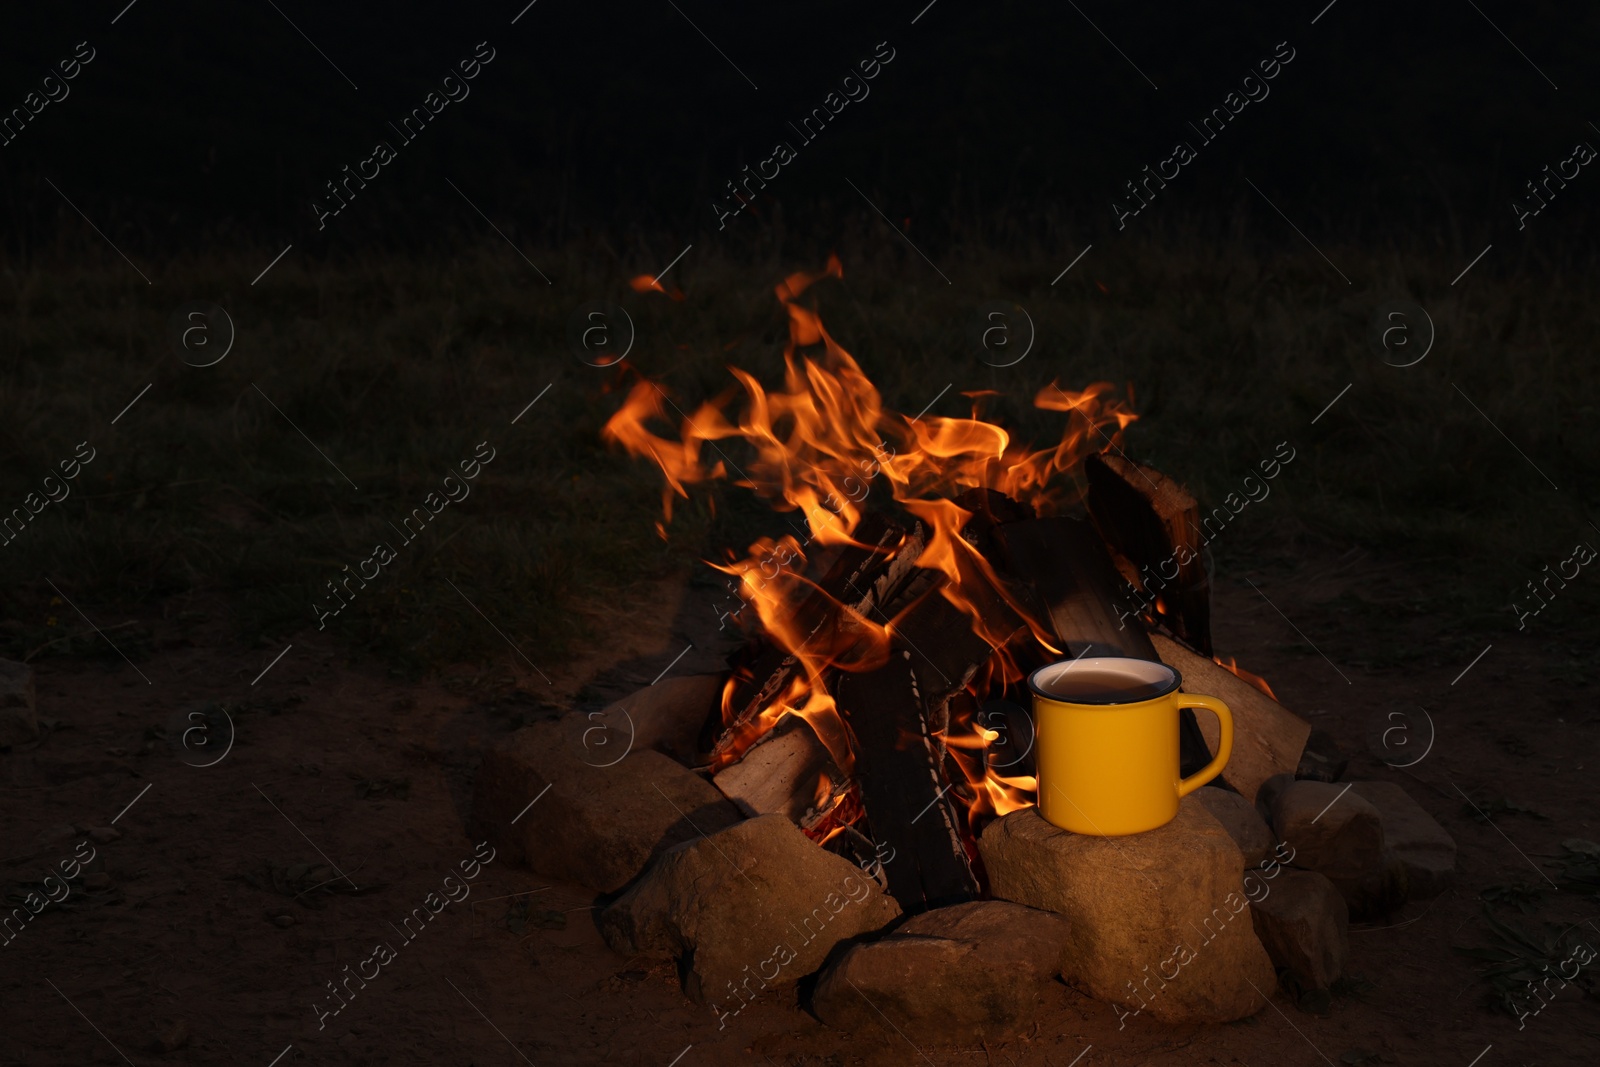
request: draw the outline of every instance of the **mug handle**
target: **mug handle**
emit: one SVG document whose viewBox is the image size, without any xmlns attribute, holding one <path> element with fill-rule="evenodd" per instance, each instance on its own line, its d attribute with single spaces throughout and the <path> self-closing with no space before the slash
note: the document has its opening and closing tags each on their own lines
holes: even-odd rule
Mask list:
<svg viewBox="0 0 1600 1067">
<path fill-rule="evenodd" d="M 1177 792 L 1180 798 L 1211 781 L 1221 773 L 1230 758 L 1233 744 L 1234 726 L 1230 710 L 1224 702 L 1214 697 L 1179 692 L 1174 696 L 1180 708 L 1202 708 L 1210 711 L 1218 718 L 1220 726 L 1219 749 L 1214 759 L 1197 773 L 1179 781 Z"/>
</svg>

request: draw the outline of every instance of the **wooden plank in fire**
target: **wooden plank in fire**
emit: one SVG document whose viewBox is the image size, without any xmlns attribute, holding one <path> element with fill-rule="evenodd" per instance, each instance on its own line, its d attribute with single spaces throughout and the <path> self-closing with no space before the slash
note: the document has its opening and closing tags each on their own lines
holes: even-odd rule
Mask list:
<svg viewBox="0 0 1600 1067">
<path fill-rule="evenodd" d="M 996 654 L 996 641 L 1003 646 L 1028 628 L 1027 622 L 970 560 L 959 559 L 961 598 L 982 623 L 980 634 L 967 607 L 959 607 L 944 595 L 945 576 L 925 569 L 907 588 L 920 589 L 916 599 L 896 612 L 888 664 L 871 672 L 837 675 L 834 700 L 851 731 L 855 776 L 877 848 L 892 848 L 898 860 L 885 866 L 890 891 L 908 913 L 974 898 L 979 888 L 967 847 L 966 804 L 958 794 L 944 743 L 951 719 L 951 701 L 962 696 L 978 670 Z M 970 546 L 990 546 L 997 525 L 992 514 L 976 512 L 962 535 Z"/>
<path fill-rule="evenodd" d="M 939 706 L 969 683 L 979 667 L 995 652 L 996 646 L 973 630 L 973 619 L 967 612 L 951 603 L 941 592 L 947 580 L 941 576 L 927 588 L 915 605 L 901 615 L 892 630 L 893 638 L 911 651 L 911 660 L 920 689 L 927 696 L 930 707 Z M 969 574 L 963 569 L 962 595 L 976 610 L 987 630 L 1005 643 L 1028 625 L 995 589 L 975 571 Z"/>
<path fill-rule="evenodd" d="M 829 568 L 793 612 L 807 643 L 819 640 L 826 644 L 828 632 L 841 624 L 840 602 L 861 610 L 878 591 L 874 582 L 894 564 L 895 549 L 905 536 L 905 529 L 874 513 L 866 514 L 853 535 L 859 545 L 845 545 Z M 746 663 L 731 662 L 735 683 L 729 705 L 731 714 L 712 750 L 713 762 L 726 755 L 761 711 L 777 700 L 803 669 L 797 656 L 773 643 L 764 641 Z"/>
<path fill-rule="evenodd" d="M 1118 655 L 1150 660 L 1159 659 L 1133 603 L 1119 594 L 1116 569 L 1098 534 L 1086 521 L 1068 517 L 1051 517 L 1007 524 L 997 530 L 1010 578 L 1028 587 L 1040 603 L 1067 656 Z"/>
<path fill-rule="evenodd" d="M 1087 458 L 1084 465 L 1088 484 L 1087 504 L 1094 522 L 1107 543 L 1130 563 L 1135 573 L 1129 579 L 1140 590 L 1145 604 L 1167 628 L 1208 658 L 1213 654 L 1210 626 L 1210 584 L 1202 556 L 1202 544 L 1197 501 L 1180 484 L 1155 469 L 1117 455 L 1101 453 Z"/>
<path fill-rule="evenodd" d="M 920 689 L 913 659 L 916 653 L 896 639 L 887 665 L 866 673 L 838 673 L 834 697 L 852 733 L 856 777 L 872 834 L 879 849 L 892 848 L 895 861 L 884 866 L 890 892 L 908 913 L 976 898 L 978 886 L 964 843 L 964 819 L 930 720 L 927 695 Z"/>
<path fill-rule="evenodd" d="M 892 604 L 901 590 L 910 584 L 916 573 L 917 560 L 926 546 L 927 530 L 919 523 L 913 522 L 892 558 L 865 590 L 850 586 L 852 592 L 863 594 L 855 606 L 861 616 L 886 624 L 891 616 L 888 605 Z"/>
<path fill-rule="evenodd" d="M 819 808 L 829 806 L 818 802 L 819 784 L 826 779 L 825 801 L 846 784 L 845 779 L 808 723 L 797 715 L 785 714 L 776 724 L 743 754 L 739 760 L 713 775 L 713 784 L 748 816 L 779 812 L 800 826 Z"/>
<path fill-rule="evenodd" d="M 784 814 L 814 841 L 823 842 L 836 832 L 863 820 L 864 813 L 858 784 L 843 774 L 809 724 L 798 715 L 786 714 L 734 763 L 713 775 L 713 784 L 749 817 L 770 813 Z"/>
</svg>

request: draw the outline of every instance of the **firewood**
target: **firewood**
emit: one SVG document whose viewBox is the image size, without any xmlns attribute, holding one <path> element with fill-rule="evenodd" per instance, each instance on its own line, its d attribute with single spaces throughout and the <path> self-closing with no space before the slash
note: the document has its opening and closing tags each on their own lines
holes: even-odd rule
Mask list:
<svg viewBox="0 0 1600 1067">
<path fill-rule="evenodd" d="M 826 841 L 837 831 L 847 832 L 854 839 L 841 850 L 841 854 L 853 854 L 857 851 L 856 842 L 867 842 L 867 847 L 855 857 L 858 862 L 873 854 L 875 847 L 856 826 L 865 823 L 865 813 L 859 783 L 852 780 L 841 786 L 836 785 L 834 794 L 825 802 L 825 806 L 807 813 L 799 823 L 801 830 L 810 838 L 820 843 Z M 881 884 L 885 880 L 875 874 Z"/>
<path fill-rule="evenodd" d="M 888 595 L 890 590 L 875 583 L 897 562 L 895 550 L 906 536 L 906 530 L 875 513 L 867 513 L 853 536 L 863 547 L 848 544 L 840 550 L 829 569 L 793 610 L 807 641 L 824 648 L 842 621 L 839 604 L 848 604 L 860 611 L 870 610 L 874 598 Z M 761 710 L 776 701 L 803 669 L 797 656 L 765 640 L 745 650 L 743 656 L 729 662 L 734 674 L 733 688 L 714 744 L 708 744 L 714 763 L 721 764 L 737 754 L 737 746 L 749 740 L 747 728 Z M 908 563 L 897 571 L 902 575 L 910 569 Z"/>
<path fill-rule="evenodd" d="M 942 593 L 943 578 L 930 585 L 913 607 L 899 614 L 892 630 L 896 643 L 908 649 L 919 686 L 931 705 L 939 705 L 967 685 L 979 667 L 993 655 L 998 645 L 1003 645 L 1026 629 L 1027 623 L 990 584 L 975 573 L 967 575 L 964 570 L 960 593 L 976 607 L 988 632 L 995 637 L 995 643 L 977 633 L 967 612 L 951 603 Z"/>
<path fill-rule="evenodd" d="M 820 781 L 825 778 L 828 783 L 827 796 L 831 798 L 835 786 L 843 784 L 845 779 L 807 722 L 798 716 L 785 714 L 775 725 L 744 753 L 740 760 L 713 775 L 713 784 L 748 816 L 780 812 L 799 825 L 819 807 L 817 795 Z"/>
<path fill-rule="evenodd" d="M 1033 508 L 993 489 L 983 488 L 972 488 L 955 497 L 955 503 L 974 515 L 965 532 L 970 536 L 978 529 L 998 527 L 1012 522 L 1036 518 L 1037 514 Z M 990 545 L 978 544 L 979 548 L 987 555 L 990 551 Z"/>
<path fill-rule="evenodd" d="M 864 589 L 848 583 L 850 593 L 859 597 L 854 606 L 861 616 L 880 623 L 887 623 L 900 606 L 915 598 L 905 596 L 905 590 L 914 585 L 925 572 L 917 570 L 917 561 L 926 545 L 927 531 L 920 523 L 912 522 L 890 561 Z"/>
<path fill-rule="evenodd" d="M 914 666 L 914 651 L 897 641 L 888 665 L 860 674 L 839 673 L 834 697 L 852 733 L 856 773 L 873 838 L 880 850 L 895 857 L 884 865 L 891 894 L 908 913 L 975 898 L 978 886 L 964 842 L 964 819 L 929 722 L 929 709 Z"/>
<path fill-rule="evenodd" d="M 953 702 L 971 703 L 965 687 L 998 650 L 1028 633 L 1027 606 L 1001 572 L 996 575 L 1009 586 L 1004 592 L 982 573 L 981 565 L 958 548 L 959 594 L 980 620 L 980 633 L 971 614 L 944 594 L 945 575 L 927 568 L 903 589 L 919 591 L 917 599 L 894 614 L 889 662 L 875 671 L 838 675 L 834 697 L 851 732 L 855 770 L 872 833 L 880 848 L 889 847 L 905 860 L 886 865 L 890 891 L 908 912 L 971 898 L 978 889 L 968 850 L 965 805 L 954 791 L 962 778 L 948 758 L 944 739 L 951 727 Z M 961 536 L 993 569 L 1007 566 L 1000 554 L 1001 532 L 1028 521 L 1024 509 L 987 498 L 961 501 L 973 513 Z M 1028 642 L 1022 642 L 1020 656 L 1029 658 Z"/>
<path fill-rule="evenodd" d="M 1061 650 L 1067 657 L 1117 655 L 1152 660 L 1158 658 L 1133 605 L 1118 593 L 1115 566 L 1095 530 L 1085 520 L 1055 517 L 1011 523 L 999 528 L 997 535 L 1005 552 L 1009 577 L 1030 587 L 1062 643 Z"/>
<path fill-rule="evenodd" d="M 1148 609 L 1167 627 L 1206 656 L 1213 655 L 1210 627 L 1210 585 L 1202 556 L 1203 547 L 1196 500 L 1182 486 L 1160 472 L 1119 455 L 1104 453 L 1087 457 L 1084 466 L 1089 486 L 1087 503 L 1092 519 L 1107 543 L 1129 562 L 1136 573 L 1129 578 L 1140 594 L 1140 611 Z"/>
</svg>

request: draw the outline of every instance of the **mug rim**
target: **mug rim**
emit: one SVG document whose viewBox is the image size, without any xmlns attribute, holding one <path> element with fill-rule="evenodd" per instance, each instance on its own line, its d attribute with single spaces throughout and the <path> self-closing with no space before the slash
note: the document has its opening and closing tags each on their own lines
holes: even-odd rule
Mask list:
<svg viewBox="0 0 1600 1067">
<path fill-rule="evenodd" d="M 1029 689 L 1035 696 L 1060 704 L 1091 707 L 1112 707 L 1142 704 L 1168 696 L 1180 689 L 1182 684 L 1182 676 L 1177 669 L 1159 660 L 1147 660 L 1139 657 L 1121 656 L 1099 656 L 1057 661 L 1038 668 L 1028 675 L 1027 682 Z M 1132 699 L 1083 700 L 1066 698 L 1048 691 L 1041 686 L 1037 678 L 1044 672 L 1077 664 L 1108 664 L 1115 668 L 1119 661 L 1152 664 L 1166 671 L 1171 677 L 1169 684 L 1165 684 L 1159 692 Z"/>
</svg>

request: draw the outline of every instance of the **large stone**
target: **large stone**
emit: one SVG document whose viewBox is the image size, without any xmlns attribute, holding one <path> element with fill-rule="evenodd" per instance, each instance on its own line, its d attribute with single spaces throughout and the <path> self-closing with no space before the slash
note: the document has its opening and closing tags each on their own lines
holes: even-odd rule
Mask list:
<svg viewBox="0 0 1600 1067">
<path fill-rule="evenodd" d="M 1293 773 L 1300 760 L 1312 727 L 1251 684 L 1209 659 L 1194 653 L 1162 635 L 1151 636 L 1161 660 L 1182 674 L 1184 692 L 1206 694 L 1219 698 L 1230 708 L 1235 728 L 1232 754 L 1222 776 L 1248 800 L 1254 801 L 1261 783 L 1277 773 Z M 1212 753 L 1216 751 L 1220 738 L 1220 726 L 1216 717 L 1203 709 L 1195 711 L 1197 723 Z"/>
<path fill-rule="evenodd" d="M 1378 809 L 1385 846 L 1405 870 L 1407 897 L 1413 899 L 1437 895 L 1453 882 L 1456 864 L 1456 845 L 1452 837 L 1399 784 L 1376 781 L 1354 782 L 1353 791 Z"/>
<path fill-rule="evenodd" d="M 853 1032 L 877 1026 L 885 1018 L 921 1043 L 952 1044 L 1002 1039 L 1024 1030 L 1036 1015 L 1039 988 L 1060 970 L 1070 923 L 1060 915 L 997 899 L 964 903 L 915 915 L 883 939 L 851 945 L 821 974 L 811 1000 L 817 1016 L 833 1028 Z"/>
<path fill-rule="evenodd" d="M 1293 851 L 1292 864 L 1321 873 L 1337 884 L 1366 878 L 1381 869 L 1384 843 L 1383 827 L 1376 808 L 1354 790 L 1353 786 L 1300 780 L 1286 784 L 1273 798 L 1270 819 L 1274 831 Z"/>
<path fill-rule="evenodd" d="M 1383 825 L 1377 809 L 1348 783 L 1343 785 L 1305 780 L 1298 780 L 1270 788 L 1270 822 L 1274 831 L 1290 852 L 1283 859 L 1295 867 L 1320 873 L 1332 882 L 1346 901 L 1352 918 L 1369 918 L 1383 913 L 1404 899 L 1404 870 L 1396 858 L 1386 854 Z"/>
<path fill-rule="evenodd" d="M 618 735 L 619 749 L 629 740 L 634 751 L 653 749 L 665 752 L 684 764 L 694 764 L 700 749 L 701 732 L 718 710 L 727 674 L 701 674 L 662 679 L 590 716 L 595 722 L 603 723 Z"/>
<path fill-rule="evenodd" d="M 1247 884 L 1252 901 L 1252 914 L 1255 932 L 1275 965 L 1288 971 L 1303 989 L 1329 989 L 1342 973 L 1348 956 L 1349 916 L 1345 900 L 1329 880 L 1316 872 L 1279 869 L 1271 879 L 1260 879 L 1253 884 L 1265 888 L 1258 890 Z"/>
<path fill-rule="evenodd" d="M 1178 816 L 1165 826 L 1145 833 L 1115 838 L 1073 834 L 1052 826 L 1030 807 L 986 826 L 979 844 L 994 896 L 1067 916 L 1071 923 L 1062 976 L 1097 998 L 1130 1008 L 1117 1012 L 1122 1019 L 1145 1010 L 1161 1022 L 1226 1022 L 1246 1017 L 1261 1009 L 1276 986 L 1273 965 L 1255 935 L 1242 887 L 1243 857 L 1233 838 L 1192 794 L 1182 800 Z"/>
<path fill-rule="evenodd" d="M 883 927 L 901 913 L 898 904 L 855 864 L 818 846 L 784 816 L 769 813 L 664 851 L 634 885 L 600 915 L 599 924 L 607 943 L 620 954 L 678 958 L 686 995 L 726 1016 L 768 989 L 786 989 L 820 968 L 829 952 L 840 942 Z"/>
<path fill-rule="evenodd" d="M 735 823 L 742 816 L 714 787 L 664 754 L 638 749 L 611 763 L 624 748 L 614 743 L 599 745 L 596 738 L 607 729 L 584 715 L 571 714 L 520 729 L 487 752 L 477 778 L 471 816 L 474 837 L 486 838 L 514 862 L 522 862 L 540 874 L 602 892 L 616 892 L 638 875 L 655 853 Z"/>
<path fill-rule="evenodd" d="M 0 749 L 38 739 L 39 731 L 36 710 L 36 694 L 33 668 L 23 663 L 0 659 Z"/>
<path fill-rule="evenodd" d="M 1240 794 L 1208 786 L 1196 790 L 1193 794 L 1225 829 L 1240 848 L 1246 867 L 1253 867 L 1261 863 L 1271 852 L 1276 841 L 1269 826 L 1252 804 Z"/>
</svg>

